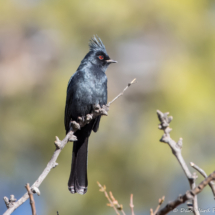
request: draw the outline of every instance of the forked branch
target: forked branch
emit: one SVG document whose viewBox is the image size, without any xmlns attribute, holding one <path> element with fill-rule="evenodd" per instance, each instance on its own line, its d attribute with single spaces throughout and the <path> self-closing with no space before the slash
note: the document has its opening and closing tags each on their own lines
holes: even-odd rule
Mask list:
<svg viewBox="0 0 215 215">
<path fill-rule="evenodd" d="M 56 136 L 55 144 L 56 148 L 53 154 L 51 159 L 42 173 L 39 177 L 34 183 L 31 187 L 31 190 L 39 190 L 38 188 L 49 173 L 50 171 L 58 165 L 56 162 L 57 159 L 62 150 L 68 142 L 72 142 L 76 140 L 77 140 L 76 136 L 73 134 L 82 127 L 89 123 L 90 121 L 98 116 L 103 115 L 107 115 L 110 105 L 122 95 L 128 88 L 130 86 L 134 83 L 135 83 L 136 78 L 130 82 L 124 90 L 110 102 L 102 107 L 98 105 L 94 105 L 93 111 L 91 114 L 87 114 L 85 117 L 81 116 L 78 118 L 78 122 L 74 121 L 71 120 L 70 126 L 70 130 L 62 141 L 57 137 Z M 8 209 L 7 210 L 3 215 L 7 215 L 11 214 L 14 210 L 24 203 L 29 197 L 28 193 L 25 193 L 17 202 L 15 198 L 12 194 L 10 200 L 6 197 L 3 198 Z"/>
<path fill-rule="evenodd" d="M 198 171 L 204 178 L 207 178 L 207 175 L 203 169 L 202 169 L 198 166 L 192 162 L 190 162 L 191 167 L 192 167 Z M 215 182 L 214 181 L 210 181 L 209 184 L 210 187 L 212 191 L 214 198 L 215 200 Z"/>
<path fill-rule="evenodd" d="M 172 129 L 169 126 L 170 122 L 174 119 L 173 118 L 172 116 L 167 116 L 170 114 L 168 113 L 162 113 L 161 111 L 157 110 L 158 120 L 159 118 L 160 123 L 158 127 L 161 131 L 162 129 L 164 133 L 160 140 L 160 142 L 163 142 L 168 144 L 172 151 L 172 152 L 177 159 L 183 170 L 188 180 L 190 187 L 190 189 L 194 189 L 196 187 L 195 182 L 196 177 L 192 174 L 191 173 L 186 163 L 185 162 L 181 152 L 183 143 L 182 140 L 182 138 L 180 138 L 178 142 L 176 142 L 170 137 L 170 133 Z M 194 196 L 193 200 L 192 198 L 192 208 L 194 215 L 200 215 L 198 209 L 198 207 L 197 196 Z"/>
<path fill-rule="evenodd" d="M 215 171 L 209 175 L 205 180 L 201 182 L 198 186 L 191 190 L 187 191 L 184 195 L 180 196 L 176 199 L 174 201 L 170 202 L 163 208 L 158 211 L 155 215 L 164 215 L 168 213 L 174 209 L 178 206 L 184 203 L 189 200 L 193 200 L 197 194 L 199 194 L 205 187 L 206 186 L 213 180 L 215 180 Z"/>
</svg>

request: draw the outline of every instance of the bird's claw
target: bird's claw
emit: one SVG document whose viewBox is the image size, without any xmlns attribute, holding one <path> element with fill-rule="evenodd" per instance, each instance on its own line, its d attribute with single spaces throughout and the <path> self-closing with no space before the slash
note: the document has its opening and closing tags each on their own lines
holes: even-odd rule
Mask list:
<svg viewBox="0 0 215 215">
<path fill-rule="evenodd" d="M 86 119 L 87 125 L 93 118 L 91 114 L 87 114 L 86 117 Z"/>
<path fill-rule="evenodd" d="M 101 109 L 100 105 L 99 104 L 95 104 L 93 107 L 93 109 L 95 113 L 99 113 Z"/>
<path fill-rule="evenodd" d="M 80 115 L 77 119 L 79 122 L 83 121 L 83 117 L 80 117 Z"/>
<path fill-rule="evenodd" d="M 102 115 L 106 115 L 107 117 L 108 113 L 104 108 L 101 108 L 100 111 L 101 116 Z"/>
<path fill-rule="evenodd" d="M 71 121 L 70 124 L 70 126 L 74 129 L 80 130 L 81 129 L 80 124 L 75 121 Z"/>
</svg>

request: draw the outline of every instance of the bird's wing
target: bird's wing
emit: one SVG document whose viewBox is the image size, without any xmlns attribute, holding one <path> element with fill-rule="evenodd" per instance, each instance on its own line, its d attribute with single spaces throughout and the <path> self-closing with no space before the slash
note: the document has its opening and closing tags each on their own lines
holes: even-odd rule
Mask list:
<svg viewBox="0 0 215 215">
<path fill-rule="evenodd" d="M 107 104 L 107 78 L 106 81 L 103 85 L 104 89 L 106 89 L 104 92 L 103 98 L 102 101 L 101 100 L 99 104 L 101 108 L 102 106 Z M 97 132 L 99 128 L 99 124 L 100 122 L 101 116 L 99 116 L 95 118 L 95 121 L 93 125 L 93 131 L 96 132 Z"/>
<path fill-rule="evenodd" d="M 65 116 L 64 121 L 66 132 L 67 134 L 69 130 L 69 122 L 71 119 L 69 108 L 71 105 L 71 104 L 73 97 L 73 92 L 71 86 L 71 79 L 68 85 L 67 91 L 67 95 L 65 109 Z"/>
</svg>

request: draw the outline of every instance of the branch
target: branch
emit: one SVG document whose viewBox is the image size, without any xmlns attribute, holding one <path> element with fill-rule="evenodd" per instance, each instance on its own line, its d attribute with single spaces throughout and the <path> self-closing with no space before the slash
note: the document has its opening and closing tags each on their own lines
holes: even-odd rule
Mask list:
<svg viewBox="0 0 215 215">
<path fill-rule="evenodd" d="M 117 211 L 121 211 L 123 215 L 126 215 L 123 209 L 123 205 L 122 204 L 120 205 L 116 199 L 114 197 L 112 193 L 113 192 L 109 192 L 109 195 L 108 194 L 106 190 L 106 186 L 104 185 L 103 187 L 98 181 L 97 183 L 100 188 L 99 192 L 100 190 L 100 192 L 104 192 L 105 196 L 108 200 L 110 204 L 106 204 L 108 205 L 106 206 L 113 207 L 117 215 L 119 215 L 121 214 Z M 109 196 L 110 195 L 110 198 Z"/>
<path fill-rule="evenodd" d="M 120 205 L 116 199 L 114 197 L 111 191 L 110 190 L 109 194 L 113 204 L 115 204 L 117 208 L 117 210 L 121 211 L 123 215 L 126 215 L 123 209 L 123 205 L 122 204 Z"/>
<path fill-rule="evenodd" d="M 192 167 L 198 171 L 204 178 L 207 178 L 207 175 L 203 169 L 202 169 L 198 166 L 192 162 L 190 162 L 191 167 Z M 210 181 L 209 184 L 210 187 L 214 196 L 214 200 L 215 198 L 215 183 L 212 181 Z"/>
<path fill-rule="evenodd" d="M 28 182 L 25 187 L 26 187 L 30 200 L 30 203 L 32 211 L 32 215 L 36 215 L 36 210 L 34 198 L 31 189 L 30 191 L 30 186 Z"/>
<path fill-rule="evenodd" d="M 126 87 L 125 89 L 124 87 L 124 90 L 110 102 L 108 104 L 109 107 L 110 105 L 111 104 L 121 96 L 122 96 L 127 89 L 133 84 L 136 83 L 136 78 L 134 79 L 129 83 L 128 84 Z"/>
<path fill-rule="evenodd" d="M 115 206 L 115 205 L 111 200 L 106 190 L 106 186 L 104 185 L 103 187 L 98 181 L 97 183 L 100 188 L 99 192 L 100 190 L 100 192 L 104 192 L 105 196 L 109 202 L 111 204 L 107 204 L 108 206 L 113 207 L 113 208 L 115 211 L 117 215 L 120 215 L 119 212 L 118 212 L 116 207 Z"/>
<path fill-rule="evenodd" d="M 201 182 L 198 186 L 191 190 L 187 191 L 184 195 L 180 196 L 175 200 L 169 203 L 163 208 L 156 213 L 155 215 L 164 215 L 168 213 L 174 209 L 178 206 L 184 203 L 188 200 L 193 200 L 197 194 L 199 194 L 211 181 L 215 179 L 215 171 L 209 175 L 205 180 Z"/>
<path fill-rule="evenodd" d="M 176 142 L 170 137 L 170 133 L 172 129 L 169 126 L 169 125 L 173 118 L 172 116 L 167 116 L 170 114 L 168 113 L 162 113 L 161 111 L 157 110 L 158 120 L 159 118 L 160 123 L 158 127 L 159 129 L 164 131 L 164 133 L 160 140 L 160 142 L 162 142 L 167 143 L 170 147 L 172 151 L 173 155 L 174 154 L 182 168 L 189 182 L 190 188 L 190 189 L 194 189 L 196 185 L 195 184 L 195 179 L 194 174 L 193 176 L 188 168 L 188 167 L 183 158 L 181 153 L 182 145 L 182 138 L 180 138 L 178 142 Z M 192 200 L 193 211 L 194 215 L 200 215 L 198 209 L 197 195 Z"/>
<path fill-rule="evenodd" d="M 150 209 L 150 215 L 155 215 L 158 211 L 160 207 L 164 201 L 165 200 L 165 196 L 163 196 L 160 200 L 159 198 L 158 205 L 155 211 L 153 213 L 153 209 Z"/>
<path fill-rule="evenodd" d="M 133 194 L 131 194 L 130 199 L 130 205 L 131 211 L 131 215 L 135 215 L 134 212 L 133 198 Z"/>
<path fill-rule="evenodd" d="M 77 140 L 76 136 L 74 134 L 77 130 L 81 130 L 80 129 L 91 121 L 98 116 L 103 115 L 108 115 L 107 113 L 109 110 L 109 106 L 125 92 L 129 86 L 130 86 L 134 83 L 136 79 L 132 80 L 122 92 L 110 102 L 106 105 L 103 105 L 103 108 L 98 105 L 94 105 L 92 114 L 87 114 L 87 115 L 83 117 L 78 117 L 78 122 L 74 121 L 71 120 L 70 125 L 70 130 L 63 140 L 61 141 L 57 136 L 55 142 L 55 144 L 56 148 L 53 155 L 51 159 L 42 173 L 39 177 L 34 183 L 31 187 L 31 190 L 38 190 L 38 188 L 49 173 L 49 172 L 59 164 L 55 162 L 57 159 L 62 150 L 66 145 L 69 141 L 72 142 Z M 11 214 L 14 210 L 24 203 L 29 197 L 28 193 L 25 193 L 18 201 L 14 201 L 14 199 L 10 200 L 6 197 L 3 198 L 8 209 L 7 210 L 3 215 L 7 215 Z"/>
</svg>

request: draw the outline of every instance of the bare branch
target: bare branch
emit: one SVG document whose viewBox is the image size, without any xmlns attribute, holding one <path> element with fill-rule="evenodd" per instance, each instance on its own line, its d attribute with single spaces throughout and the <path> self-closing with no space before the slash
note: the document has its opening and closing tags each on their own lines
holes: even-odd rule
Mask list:
<svg viewBox="0 0 215 215">
<path fill-rule="evenodd" d="M 207 178 L 207 175 L 203 169 L 202 169 L 198 166 L 192 162 L 190 162 L 191 167 L 192 167 L 198 171 L 204 178 Z M 214 181 L 210 181 L 209 184 L 210 187 L 214 196 L 214 200 L 215 198 L 215 185 Z"/>
<path fill-rule="evenodd" d="M 34 188 L 34 189 L 39 187 L 45 178 L 46 178 L 50 171 L 58 165 L 56 162 L 57 159 L 62 150 L 66 145 L 69 141 L 72 142 L 77 140 L 76 136 L 74 134 L 76 131 L 80 129 L 87 124 L 92 120 L 98 116 L 103 115 L 108 115 L 109 107 L 109 106 L 125 92 L 130 85 L 134 83 L 136 79 L 134 79 L 134 80 L 130 82 L 124 90 L 114 99 L 106 105 L 103 105 L 103 108 L 98 105 L 94 105 L 92 113 L 85 116 L 84 117 L 82 116 L 78 118 L 78 122 L 72 121 L 72 119 L 71 118 L 70 126 L 70 130 L 62 141 L 57 137 L 54 143 L 56 147 L 51 159 L 42 173 L 32 186 L 31 189 Z M 3 197 L 6 205 L 8 209 L 3 215 L 7 215 L 11 214 L 14 210 L 24 203 L 29 197 L 28 193 L 25 193 L 19 200 L 15 202 L 9 201 L 7 197 Z"/>
<path fill-rule="evenodd" d="M 183 158 L 181 152 L 183 142 L 181 137 L 178 142 L 176 142 L 170 137 L 170 133 L 172 129 L 169 126 L 169 125 L 173 118 L 172 116 L 167 116 L 170 114 L 168 113 L 162 113 L 161 111 L 157 110 L 158 120 L 159 118 L 160 123 L 158 127 L 159 129 L 164 131 L 164 133 L 160 141 L 166 143 L 170 146 L 171 149 L 173 154 L 174 154 L 182 168 L 189 182 L 190 188 L 190 189 L 194 189 L 196 185 L 195 184 L 195 177 L 193 176 L 188 168 L 188 167 Z M 197 196 L 196 196 L 192 199 L 193 213 L 196 215 L 200 215 L 198 209 L 198 205 Z"/>
<path fill-rule="evenodd" d="M 100 190 L 100 192 L 104 192 L 105 196 L 108 200 L 110 204 L 106 204 L 108 205 L 106 206 L 113 207 L 117 215 L 120 215 L 116 207 L 115 206 L 114 202 L 112 202 L 106 190 L 106 186 L 104 185 L 103 187 L 98 181 L 97 183 L 100 188 L 99 192 Z"/>
<path fill-rule="evenodd" d="M 133 198 L 133 194 L 131 194 L 130 199 L 130 205 L 131 211 L 131 215 L 135 215 L 134 212 Z"/>
<path fill-rule="evenodd" d="M 188 200 L 193 200 L 197 194 L 199 194 L 211 181 L 215 179 L 215 171 L 209 175 L 205 180 L 201 182 L 198 186 L 191 190 L 187 191 L 184 195 L 180 196 L 175 200 L 171 202 L 168 203 L 165 207 L 158 211 L 155 215 L 164 215 L 168 213 L 174 209 L 178 206 L 184 203 Z"/>
<path fill-rule="evenodd" d="M 160 207 L 164 201 L 165 200 L 165 196 L 163 196 L 160 200 L 159 198 L 158 205 L 155 211 L 153 211 L 152 207 L 150 210 L 150 215 L 155 215 L 158 211 Z"/>
<path fill-rule="evenodd" d="M 104 192 L 106 198 L 108 199 L 109 203 L 108 202 L 107 206 L 112 207 L 113 207 L 115 211 L 118 214 L 116 215 L 120 215 L 118 211 L 119 211 L 124 215 L 126 215 L 123 209 L 123 205 L 122 204 L 120 205 L 116 199 L 114 197 L 112 193 L 113 192 L 109 192 L 109 196 L 106 190 L 106 186 L 104 185 L 103 187 L 98 181 L 97 183 L 100 188 L 99 192 L 100 190 L 100 192 Z"/>
<path fill-rule="evenodd" d="M 136 78 L 134 79 L 129 83 L 128 84 L 126 87 L 125 89 L 124 87 L 124 90 L 110 102 L 109 101 L 108 106 L 111 104 L 117 99 L 124 94 L 124 93 L 130 86 L 136 82 Z"/>
<path fill-rule="evenodd" d="M 116 199 L 114 197 L 111 191 L 110 190 L 109 194 L 113 204 L 116 205 L 117 209 L 117 210 L 121 211 L 123 215 L 126 215 L 123 209 L 123 205 L 122 204 L 120 205 Z"/>
<path fill-rule="evenodd" d="M 28 182 L 25 187 L 26 188 L 30 199 L 30 203 L 32 211 L 32 215 L 36 215 L 36 210 L 34 198 L 31 189 L 30 191 L 30 186 Z"/>
</svg>

